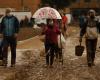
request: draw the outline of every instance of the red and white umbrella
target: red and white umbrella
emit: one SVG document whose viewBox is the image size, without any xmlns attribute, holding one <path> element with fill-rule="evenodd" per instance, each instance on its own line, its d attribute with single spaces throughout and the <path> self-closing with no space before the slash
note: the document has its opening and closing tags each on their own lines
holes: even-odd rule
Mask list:
<svg viewBox="0 0 100 80">
<path fill-rule="evenodd" d="M 53 8 L 49 7 L 45 7 L 38 9 L 33 15 L 33 16 L 31 17 L 39 19 L 44 19 L 42 18 L 47 19 L 61 19 L 61 16 L 57 10 Z"/>
</svg>

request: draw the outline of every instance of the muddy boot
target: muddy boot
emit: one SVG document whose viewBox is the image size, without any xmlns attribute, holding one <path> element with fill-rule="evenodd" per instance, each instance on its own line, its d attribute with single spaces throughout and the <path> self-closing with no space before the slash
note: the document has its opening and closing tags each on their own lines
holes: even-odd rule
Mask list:
<svg viewBox="0 0 100 80">
<path fill-rule="evenodd" d="M 16 63 L 15 59 L 11 59 L 11 67 L 15 67 L 15 63 Z"/>
<path fill-rule="evenodd" d="M 92 59 L 92 66 L 95 66 L 94 60 L 94 56 Z"/>
<path fill-rule="evenodd" d="M 92 63 L 90 62 L 88 62 L 88 67 L 92 67 Z"/>
<path fill-rule="evenodd" d="M 3 62 L 4 61 L 0 60 L 0 66 L 3 66 Z"/>
<path fill-rule="evenodd" d="M 7 67 L 7 59 L 5 57 L 3 60 L 2 66 Z"/>
<path fill-rule="evenodd" d="M 0 60 L 3 60 L 3 56 L 1 54 L 0 56 Z"/>
<path fill-rule="evenodd" d="M 95 64 L 93 60 L 92 62 L 92 66 L 95 66 Z"/>
<path fill-rule="evenodd" d="M 15 64 L 11 64 L 11 67 L 15 67 Z"/>
<path fill-rule="evenodd" d="M 3 60 L 2 56 L 1 58 L 0 56 L 0 60 Z"/>
<path fill-rule="evenodd" d="M 62 50 L 60 50 L 59 53 L 59 62 L 62 62 Z"/>
<path fill-rule="evenodd" d="M 3 56 L 2 51 L 0 46 L 0 60 L 3 60 Z"/>
</svg>

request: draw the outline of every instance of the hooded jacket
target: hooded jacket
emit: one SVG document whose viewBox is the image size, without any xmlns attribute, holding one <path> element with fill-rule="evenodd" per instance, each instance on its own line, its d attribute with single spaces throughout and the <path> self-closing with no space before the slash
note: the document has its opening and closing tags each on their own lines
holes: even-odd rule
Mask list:
<svg viewBox="0 0 100 80">
<path fill-rule="evenodd" d="M 93 18 L 90 16 L 88 16 L 84 27 L 82 29 L 81 27 L 80 35 L 82 38 L 84 34 L 86 34 L 86 38 L 89 39 L 94 39 L 98 37 L 97 35 L 98 33 L 97 26 L 97 22 L 95 14 L 95 11 L 94 10 L 90 10 L 89 13 L 90 15 L 90 13 L 94 14 Z"/>
<path fill-rule="evenodd" d="M 14 34 L 19 32 L 19 22 L 16 17 L 12 15 L 13 16 L 5 16 L 2 20 L 1 24 L 0 33 L 1 33 L 5 36 L 13 36 Z"/>
</svg>

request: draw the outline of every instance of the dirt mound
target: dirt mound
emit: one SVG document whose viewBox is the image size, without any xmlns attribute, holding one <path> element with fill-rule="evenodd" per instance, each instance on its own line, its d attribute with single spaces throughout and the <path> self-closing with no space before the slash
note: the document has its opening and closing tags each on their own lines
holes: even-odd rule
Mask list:
<svg viewBox="0 0 100 80">
<path fill-rule="evenodd" d="M 31 27 L 23 27 L 25 28 L 20 28 L 19 34 L 18 35 L 18 39 L 19 41 L 28 39 L 33 37 L 39 34 L 40 32 L 40 30 L 39 29 L 35 29 Z"/>
</svg>

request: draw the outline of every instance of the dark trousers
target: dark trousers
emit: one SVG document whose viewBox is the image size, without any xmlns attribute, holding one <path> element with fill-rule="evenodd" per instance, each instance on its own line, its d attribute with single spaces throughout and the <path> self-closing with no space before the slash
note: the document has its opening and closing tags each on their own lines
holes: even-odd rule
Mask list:
<svg viewBox="0 0 100 80">
<path fill-rule="evenodd" d="M 3 60 L 4 64 L 7 64 L 8 56 L 8 48 L 10 45 L 11 53 L 11 64 L 15 64 L 16 60 L 16 44 L 17 42 L 15 37 L 13 36 L 9 37 L 4 37 L 3 44 Z"/>
<path fill-rule="evenodd" d="M 52 65 L 54 60 L 54 54 L 58 54 L 58 44 L 55 44 L 51 43 L 53 44 L 48 43 L 50 44 L 46 43 L 45 46 L 46 58 L 46 64 L 49 65 L 49 64 Z"/>
<path fill-rule="evenodd" d="M 2 46 L 0 46 L 0 60 L 4 59 L 3 58 L 2 50 Z"/>
<path fill-rule="evenodd" d="M 4 59 L 3 58 L 2 47 L 3 49 L 3 40 L 0 40 L 0 60 Z"/>
<path fill-rule="evenodd" d="M 99 34 L 100 32 L 100 22 L 97 22 L 97 27 Z"/>
<path fill-rule="evenodd" d="M 86 39 L 86 43 L 87 55 L 87 62 L 90 63 L 94 63 L 95 56 L 97 43 L 97 39 Z"/>
</svg>

